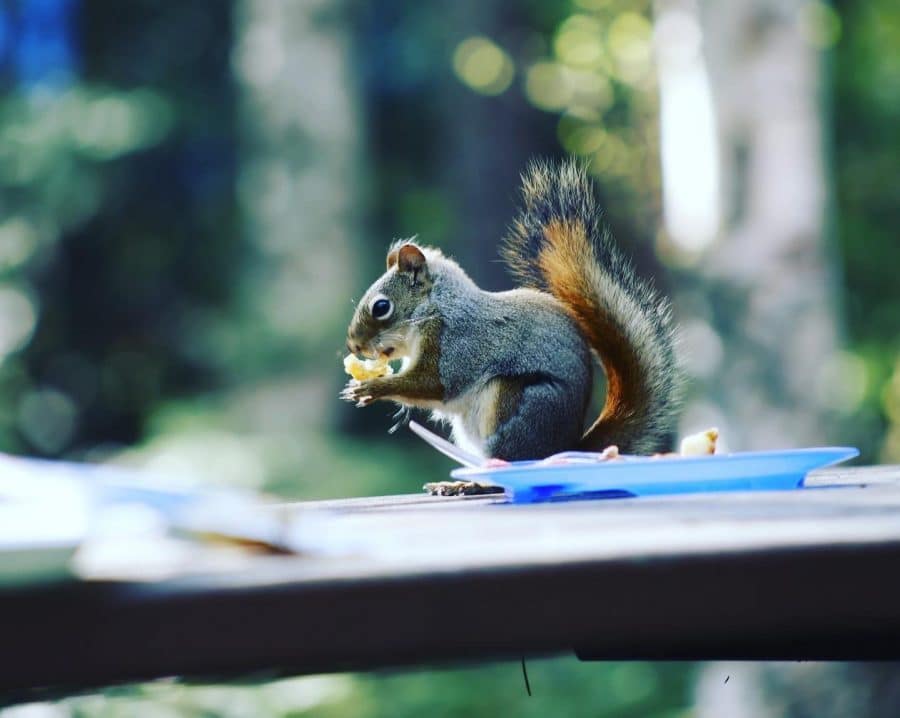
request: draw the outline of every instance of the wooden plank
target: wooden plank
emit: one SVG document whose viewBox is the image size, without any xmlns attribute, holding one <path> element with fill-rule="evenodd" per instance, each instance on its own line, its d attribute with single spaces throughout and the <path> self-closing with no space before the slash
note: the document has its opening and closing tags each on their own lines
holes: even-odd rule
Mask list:
<svg viewBox="0 0 900 718">
<path fill-rule="evenodd" d="M 322 515 L 297 507 L 292 541 L 314 560 L 317 555 L 329 556 L 326 566 L 332 578 L 344 570 L 347 576 L 393 575 L 429 571 L 461 571 L 502 566 L 608 559 L 635 559 L 656 556 L 674 557 L 698 554 L 732 555 L 739 552 L 805 546 L 861 545 L 900 540 L 900 487 L 882 486 L 865 489 L 849 487 L 803 491 L 728 493 L 515 506 L 498 504 L 492 500 L 462 501 L 452 497 L 420 507 L 402 504 Z"/>
<path fill-rule="evenodd" d="M 339 580 L 605 559 L 637 559 L 655 556 L 677 557 L 704 553 L 721 555 L 788 547 L 874 544 L 900 539 L 900 486 L 887 483 L 868 487 L 848 486 L 797 491 L 702 494 L 512 506 L 497 497 L 436 497 L 414 495 L 300 503 L 279 506 L 283 533 L 278 541 L 293 548 L 302 556 L 288 569 L 289 557 L 273 559 L 234 557 L 227 561 L 187 560 L 178 574 L 223 586 L 276 583 L 293 580 Z M 88 566 L 81 571 L 84 578 L 114 579 L 116 572 Z"/>
<path fill-rule="evenodd" d="M 285 538 L 304 548 L 302 556 L 244 556 L 240 563 L 188 568 L 170 579 L 144 583 L 92 581 L 0 594 L 0 633 L 5 639 L 0 661 L 0 690 L 27 690 L 39 685 L 73 688 L 170 675 L 234 675 L 258 670 L 307 673 L 577 650 L 581 655 L 606 658 L 900 658 L 900 484 L 870 481 L 875 472 L 853 470 L 834 478 L 863 477 L 863 483 L 799 491 L 710 494 L 520 506 L 498 503 L 496 497 L 385 497 L 281 506 Z"/>
<path fill-rule="evenodd" d="M 900 484 L 900 465 L 882 465 L 880 466 L 850 467 L 833 467 L 810 472 L 806 479 L 806 485 L 813 486 L 854 485 Z"/>
<path fill-rule="evenodd" d="M 436 506 L 445 507 L 464 504 L 503 503 L 503 497 L 491 496 L 435 497 L 422 493 L 309 501 L 283 505 L 287 507 L 330 509 L 340 511 L 366 511 L 372 509 L 380 510 L 392 508 L 402 509 L 412 507 L 417 509 Z M 850 467 L 840 466 L 816 470 L 807 474 L 806 485 L 813 487 L 849 485 L 900 484 L 900 465 L 885 465 L 881 466 Z"/>
<path fill-rule="evenodd" d="M 280 506 L 288 510 L 297 509 L 332 510 L 342 512 L 351 512 L 375 510 L 404 509 L 412 508 L 416 510 L 431 507 L 464 506 L 468 504 L 491 503 L 504 503 L 503 495 L 463 496 L 446 497 L 442 496 L 432 496 L 424 492 L 413 494 L 402 494 L 394 495 L 306 501 L 283 504 Z"/>
<path fill-rule="evenodd" d="M 282 564 L 293 579 L 267 584 L 238 582 L 228 587 L 196 580 L 143 585 L 80 584 L 0 596 L 4 649 L 0 659 L 0 691 L 21 691 L 41 685 L 66 689 L 173 675 L 210 678 L 264 671 L 297 674 L 576 651 L 584 656 L 608 659 L 776 659 L 900 659 L 900 581 L 895 567 L 900 563 L 900 542 L 872 546 L 844 546 L 745 552 L 731 556 L 699 555 L 639 560 L 606 560 L 349 580 L 307 580 L 294 560 Z"/>
</svg>

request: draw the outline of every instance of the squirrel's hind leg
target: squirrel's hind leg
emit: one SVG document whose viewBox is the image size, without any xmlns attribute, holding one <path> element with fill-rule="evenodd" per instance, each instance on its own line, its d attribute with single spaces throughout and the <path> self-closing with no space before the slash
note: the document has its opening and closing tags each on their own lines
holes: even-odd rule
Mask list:
<svg viewBox="0 0 900 718">
<path fill-rule="evenodd" d="M 500 377 L 491 382 L 499 383 L 493 417 L 488 415 L 489 425 L 484 426 L 485 452 L 489 457 L 512 461 L 544 458 L 553 454 L 572 449 L 577 445 L 582 433 L 585 407 L 584 400 L 578 398 L 576 389 L 548 376 L 537 375 L 521 377 Z"/>
</svg>

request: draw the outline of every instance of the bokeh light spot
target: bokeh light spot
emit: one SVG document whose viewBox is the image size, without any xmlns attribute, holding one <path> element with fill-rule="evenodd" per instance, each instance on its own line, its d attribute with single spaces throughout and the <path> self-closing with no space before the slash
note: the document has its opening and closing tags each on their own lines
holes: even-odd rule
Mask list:
<svg viewBox="0 0 900 718">
<path fill-rule="evenodd" d="M 604 128 L 598 125 L 574 123 L 566 117 L 562 117 L 558 130 L 558 135 L 561 143 L 568 153 L 582 155 L 589 155 L 601 150 L 608 139 L 608 135 Z"/>
<path fill-rule="evenodd" d="M 37 234 L 33 225 L 22 217 L 13 217 L 0 224 L 0 270 L 9 270 L 17 267 L 26 261 L 31 255 L 37 244 Z"/>
<path fill-rule="evenodd" d="M 130 93 L 120 94 L 102 94 L 92 97 L 78 97 L 71 111 L 71 133 L 75 142 L 84 154 L 96 159 L 111 159 L 131 151 L 155 145 L 163 139 L 172 127 L 173 114 L 167 101 L 158 94 L 148 89 L 140 89 Z"/>
<path fill-rule="evenodd" d="M 867 366 L 862 358 L 850 352 L 839 352 L 833 356 L 826 359 L 819 369 L 816 383 L 817 395 L 820 405 L 829 409 L 850 415 L 857 410 L 866 396 L 869 380 Z"/>
<path fill-rule="evenodd" d="M 590 11 L 599 11 L 607 9 L 612 4 L 613 0 L 574 0 L 574 5 L 579 8 Z"/>
<path fill-rule="evenodd" d="M 488 38 L 480 36 L 468 38 L 459 44 L 453 54 L 453 68 L 461 81 L 475 91 L 488 95 L 499 95 L 510 86 L 514 76 L 514 64 L 509 54 Z"/>
<path fill-rule="evenodd" d="M 34 330 L 37 318 L 37 312 L 34 302 L 30 296 L 20 289 L 8 286 L 0 288 L 0 361 L 4 360 L 7 356 L 26 345 L 30 339 Z"/>
<path fill-rule="evenodd" d="M 659 679 L 656 671 L 652 664 L 641 662 L 630 661 L 618 663 L 611 667 L 609 679 L 609 686 L 611 694 L 615 697 L 618 703 L 624 705 L 638 703 L 651 697 L 658 688 Z"/>
<path fill-rule="evenodd" d="M 554 41 L 554 50 L 557 57 L 563 62 L 573 67 L 588 68 L 608 68 L 608 63 L 603 44 L 603 27 L 600 21 L 596 18 L 584 15 L 575 15 L 563 22 L 556 34 Z"/>
<path fill-rule="evenodd" d="M 602 147 L 591 156 L 591 163 L 589 167 L 591 172 L 597 175 L 617 175 L 622 176 L 628 174 L 630 162 L 630 151 L 621 138 L 617 134 L 608 133 L 605 137 Z"/>
<path fill-rule="evenodd" d="M 801 7 L 799 13 L 799 22 L 801 34 L 808 43 L 814 47 L 822 49 L 827 49 L 834 46 L 840 39 L 842 32 L 842 24 L 840 16 L 831 6 L 818 0 L 812 0 Z"/>
<path fill-rule="evenodd" d="M 73 401 L 61 392 L 48 388 L 27 392 L 19 403 L 18 422 L 19 428 L 24 437 L 35 447 L 44 453 L 53 454 L 57 453 L 65 447 L 73 436 L 76 425 L 77 409 Z"/>
<path fill-rule="evenodd" d="M 724 356 L 724 345 L 719 335 L 711 325 L 701 319 L 690 319 L 682 323 L 680 334 L 681 360 L 682 364 L 689 375 L 704 379 L 710 379 L 719 368 Z"/>
<path fill-rule="evenodd" d="M 550 62 L 537 62 L 528 69 L 525 82 L 525 92 L 530 102 L 538 108 L 554 112 L 564 109 L 569 103 L 573 97 L 573 88 L 569 81 L 565 67 L 559 64 Z"/>
<path fill-rule="evenodd" d="M 610 51 L 615 61 L 616 73 L 622 81 L 631 84 L 640 84 L 648 78 L 652 69 L 652 28 L 650 22 L 643 16 L 633 12 L 624 12 L 611 23 L 608 33 L 608 39 Z"/>
<path fill-rule="evenodd" d="M 890 380 L 884 387 L 882 393 L 882 402 L 885 413 L 891 423 L 900 427 L 900 359 L 898 359 Z"/>
</svg>

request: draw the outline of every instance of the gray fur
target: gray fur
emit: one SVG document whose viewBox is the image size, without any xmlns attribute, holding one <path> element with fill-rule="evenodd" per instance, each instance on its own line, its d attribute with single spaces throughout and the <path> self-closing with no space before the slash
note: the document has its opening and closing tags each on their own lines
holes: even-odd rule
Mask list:
<svg viewBox="0 0 900 718">
<path fill-rule="evenodd" d="M 574 382 L 566 385 L 551 380 L 526 386 L 517 411 L 507 422 L 500 425 L 485 441 L 486 455 L 512 461 L 546 457 L 575 447 L 582 434 L 585 409 L 585 395 L 578 396 Z"/>
<path fill-rule="evenodd" d="M 556 301 L 548 295 L 522 289 L 505 292 L 486 292 L 477 287 L 456 264 L 442 258 L 429 299 L 430 311 L 442 317 L 440 375 L 451 401 L 472 387 L 473 381 L 487 382 L 496 377 L 515 377 L 532 374 L 549 376 L 564 383 L 577 382 L 581 391 L 591 379 L 589 350 L 575 324 Z"/>
<path fill-rule="evenodd" d="M 540 457 L 574 447 L 581 437 L 586 406 L 590 398 L 593 380 L 590 350 L 574 322 L 552 296 L 525 289 L 494 293 L 481 290 L 453 263 L 441 258 L 433 272 L 435 279 L 429 300 L 430 310 L 442 317 L 440 376 L 446 391 L 446 403 L 458 410 L 450 412 L 457 440 L 464 426 L 468 437 L 485 455 L 510 460 Z M 517 411 L 490 436 L 470 435 L 472 423 L 466 412 L 477 410 L 463 399 L 497 379 L 515 379 L 525 387 Z"/>
</svg>

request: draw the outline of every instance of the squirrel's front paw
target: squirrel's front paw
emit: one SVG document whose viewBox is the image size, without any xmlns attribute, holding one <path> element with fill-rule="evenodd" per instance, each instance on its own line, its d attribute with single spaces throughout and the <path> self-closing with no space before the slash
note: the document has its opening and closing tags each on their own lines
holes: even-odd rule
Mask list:
<svg viewBox="0 0 900 718">
<path fill-rule="evenodd" d="M 377 398 L 372 382 L 351 379 L 340 393 L 340 399 L 353 403 L 358 407 L 364 407 L 369 405 Z"/>
</svg>

